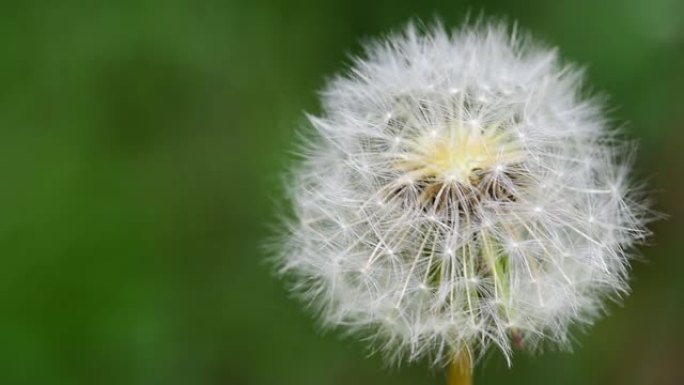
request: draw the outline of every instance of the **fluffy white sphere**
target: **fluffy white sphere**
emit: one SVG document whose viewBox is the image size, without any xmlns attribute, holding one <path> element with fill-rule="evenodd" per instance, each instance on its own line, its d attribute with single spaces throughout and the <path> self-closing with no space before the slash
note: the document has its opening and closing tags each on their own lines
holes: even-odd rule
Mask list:
<svg viewBox="0 0 684 385">
<path fill-rule="evenodd" d="M 493 343 L 509 359 L 514 346 L 532 347 L 544 339 L 566 344 L 570 323 L 590 323 L 601 313 L 604 301 L 626 292 L 629 248 L 645 236 L 644 210 L 628 180 L 630 151 L 609 128 L 596 101 L 581 94 L 582 75 L 574 67 L 560 64 L 555 51 L 547 49 L 501 25 L 481 23 L 450 33 L 439 27 L 422 30 L 410 24 L 402 33 L 371 43 L 346 73 L 330 81 L 322 96 L 323 114 L 309 119 L 315 132 L 294 172 L 289 191 L 294 210 L 278 261 L 282 272 L 292 277 L 294 289 L 320 311 L 325 326 L 339 326 L 371 337 L 373 349 L 385 351 L 389 358 L 415 360 L 426 356 L 434 364 L 443 364 L 459 354 L 480 355 Z"/>
</svg>

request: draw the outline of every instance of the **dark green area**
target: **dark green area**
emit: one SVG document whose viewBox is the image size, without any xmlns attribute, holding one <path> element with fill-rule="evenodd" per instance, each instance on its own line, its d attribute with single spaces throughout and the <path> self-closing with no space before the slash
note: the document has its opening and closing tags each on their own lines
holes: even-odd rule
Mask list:
<svg viewBox="0 0 684 385">
<path fill-rule="evenodd" d="M 551 352 L 538 356 L 518 354 L 510 371 L 496 354 L 478 367 L 476 384 L 684 384 L 684 279 L 684 244 L 682 240 L 684 205 L 684 42 L 684 3 L 680 0 L 575 0 L 508 2 L 322 0 L 240 1 L 166 0 L 85 2 L 65 1 L 3 1 L 0 15 L 0 384 L 269 384 L 393 384 L 442 384 L 442 373 L 416 366 L 385 370 L 379 357 L 366 358 L 365 345 L 335 333 L 320 333 L 312 319 L 271 274 L 262 245 L 282 201 L 280 179 L 294 148 L 294 131 L 302 123 L 302 110 L 317 112 L 316 92 L 330 74 L 342 69 L 349 53 L 359 53 L 358 41 L 398 27 L 411 18 L 440 16 L 448 26 L 456 26 L 468 11 L 508 16 L 546 42 L 559 46 L 564 57 L 586 65 L 590 84 L 609 95 L 616 123 L 629 122 L 624 130 L 642 144 L 637 166 L 655 192 L 658 208 L 672 217 L 653 226 L 656 235 L 633 270 L 633 294 L 587 333 L 578 333 L 574 354 Z"/>
</svg>

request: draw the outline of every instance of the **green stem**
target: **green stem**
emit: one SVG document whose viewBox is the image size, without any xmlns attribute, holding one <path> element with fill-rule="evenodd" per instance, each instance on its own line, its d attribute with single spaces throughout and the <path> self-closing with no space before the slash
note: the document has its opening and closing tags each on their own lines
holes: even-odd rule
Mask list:
<svg viewBox="0 0 684 385">
<path fill-rule="evenodd" d="M 464 349 L 458 354 L 450 364 L 448 368 L 447 385 L 472 385 L 472 365 L 469 353 Z"/>
</svg>

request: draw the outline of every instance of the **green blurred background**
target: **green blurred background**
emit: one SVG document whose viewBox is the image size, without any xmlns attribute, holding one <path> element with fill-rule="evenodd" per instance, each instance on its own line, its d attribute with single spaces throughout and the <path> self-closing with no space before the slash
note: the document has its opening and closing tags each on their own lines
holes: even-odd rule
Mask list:
<svg viewBox="0 0 684 385">
<path fill-rule="evenodd" d="M 417 365 L 386 370 L 379 357 L 367 358 L 366 345 L 333 332 L 321 333 L 312 318 L 272 275 L 261 246 L 283 201 L 279 178 L 291 158 L 296 129 L 302 122 L 302 111 L 319 112 L 316 94 L 330 75 L 344 67 L 348 54 L 360 52 L 359 41 L 398 27 L 414 16 L 430 21 L 438 14 L 448 26 L 457 26 L 468 11 L 510 17 L 548 43 L 559 46 L 564 57 L 588 65 L 589 83 L 611 95 L 612 117 L 642 144 L 637 165 L 655 193 L 658 209 L 671 217 L 654 225 L 652 244 L 642 249 L 645 261 L 633 265 L 633 295 L 587 333 L 577 335 L 574 354 L 551 351 L 539 356 L 518 354 L 510 371 L 496 354 L 477 368 L 478 384 L 684 384 L 684 171 L 684 4 L 683 0 L 617 1 L 582 0 L 511 2 L 360 0 L 192 1 L 162 0 L 91 2 L 65 1 L 8 1 L 0 4 L 0 289 L 0 384 L 412 384 L 442 384 L 442 373 Z"/>
</svg>

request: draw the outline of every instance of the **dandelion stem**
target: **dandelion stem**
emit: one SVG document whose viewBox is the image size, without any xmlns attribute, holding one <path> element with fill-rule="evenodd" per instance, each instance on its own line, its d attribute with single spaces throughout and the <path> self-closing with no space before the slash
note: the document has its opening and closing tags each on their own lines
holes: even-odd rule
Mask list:
<svg viewBox="0 0 684 385">
<path fill-rule="evenodd" d="M 464 349 L 457 355 L 448 367 L 447 385 L 472 385 L 472 367 L 469 352 Z"/>
</svg>

